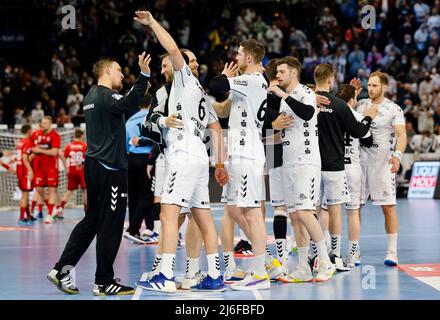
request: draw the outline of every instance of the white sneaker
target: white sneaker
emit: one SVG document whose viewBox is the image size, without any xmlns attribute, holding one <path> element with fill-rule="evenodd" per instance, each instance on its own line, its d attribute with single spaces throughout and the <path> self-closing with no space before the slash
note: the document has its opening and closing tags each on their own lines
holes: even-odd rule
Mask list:
<svg viewBox="0 0 440 320">
<path fill-rule="evenodd" d="M 336 271 L 336 266 L 332 264 L 329 260 L 323 260 L 319 261 L 319 266 L 318 273 L 316 278 L 316 282 L 323 282 L 328 280 L 332 278 L 332 277 Z"/>
<path fill-rule="evenodd" d="M 270 289 L 271 283 L 270 285 L 270 280 L 268 275 L 267 273 L 264 277 L 260 277 L 256 275 L 250 275 L 246 276 L 246 278 L 231 285 L 231 289 L 236 290 L 246 291 L 255 290 L 263 290 Z"/>
<path fill-rule="evenodd" d="M 141 237 L 143 238 L 147 238 L 153 235 L 153 231 L 149 230 L 150 229 L 146 229 L 142 232 Z"/>
<path fill-rule="evenodd" d="M 266 270 L 268 273 L 270 279 L 273 280 L 277 280 L 282 274 L 283 276 L 283 271 L 281 263 L 276 259 L 273 259 L 270 265 L 266 265 Z"/>
<path fill-rule="evenodd" d="M 189 278 L 186 273 L 181 284 L 180 289 L 185 290 L 190 290 L 192 286 L 195 286 L 200 283 L 204 276 L 201 272 L 202 271 L 198 271 L 193 278 Z"/>
<path fill-rule="evenodd" d="M 388 251 L 384 261 L 384 265 L 391 266 L 397 266 L 398 264 L 398 262 L 397 253 L 395 252 Z"/>
<path fill-rule="evenodd" d="M 361 265 L 361 256 L 360 251 L 359 249 L 356 253 L 355 258 L 355 265 L 357 266 Z"/>
<path fill-rule="evenodd" d="M 245 279 L 248 274 L 248 273 L 243 270 L 239 267 L 237 266 L 235 270 L 234 271 L 230 271 L 226 270 L 224 276 L 224 283 L 227 284 L 231 284 Z"/>
<path fill-rule="evenodd" d="M 53 215 L 47 215 L 44 221 L 45 224 L 53 224 L 54 220 L 52 216 Z"/>
<path fill-rule="evenodd" d="M 313 275 L 308 265 L 304 268 L 303 268 L 299 265 L 297 265 L 295 269 L 291 273 L 284 276 L 279 277 L 279 281 L 286 283 L 294 283 L 309 282 L 313 281 Z"/>
<path fill-rule="evenodd" d="M 360 265 L 361 263 L 360 251 L 358 249 L 354 255 L 353 255 L 349 253 L 345 260 L 346 267 L 353 268 Z"/>
</svg>

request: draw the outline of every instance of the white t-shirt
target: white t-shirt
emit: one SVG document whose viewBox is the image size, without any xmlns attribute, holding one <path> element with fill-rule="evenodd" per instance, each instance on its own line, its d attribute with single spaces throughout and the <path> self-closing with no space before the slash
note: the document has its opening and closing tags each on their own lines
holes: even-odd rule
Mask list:
<svg viewBox="0 0 440 320">
<path fill-rule="evenodd" d="M 405 126 L 405 120 L 403 111 L 401 107 L 390 100 L 386 98 L 382 103 L 378 105 L 378 111 L 377 115 L 373 121 L 370 130 L 373 137 L 373 145 L 371 148 L 361 147 L 361 165 L 368 166 L 374 165 L 377 160 L 389 160 L 391 157 L 396 145 L 396 135 L 394 126 L 399 125 Z M 371 106 L 371 99 L 363 99 L 358 102 L 356 109 L 361 114 L 368 108 Z"/>
<path fill-rule="evenodd" d="M 232 97 L 232 103 L 229 120 L 228 143 L 228 155 L 234 157 L 240 157 L 258 160 L 265 161 L 264 147 L 262 141 L 262 129 L 267 106 L 267 83 L 261 73 L 255 73 L 251 74 L 246 74 L 236 77 L 228 79 L 230 85 Z"/>
<path fill-rule="evenodd" d="M 355 138 L 354 138 L 347 133 L 346 132 L 345 147 L 345 166 L 346 168 L 352 166 L 360 166 L 360 144 L 359 139 Z M 363 120 L 364 116 L 358 112 L 350 108 L 350 109 L 358 122 L 360 122 Z M 369 132 L 362 138 L 366 138 L 370 136 L 371 136 L 371 132 Z"/>
<path fill-rule="evenodd" d="M 309 88 L 301 84 L 298 84 L 290 95 L 292 98 L 305 104 L 313 106 L 315 111 L 311 120 L 305 121 L 295 114 L 291 108 L 283 100 L 281 105 L 280 112 L 284 112 L 288 115 L 292 115 L 294 118 L 292 126 L 281 131 L 283 150 L 283 166 L 291 166 L 299 164 L 315 165 L 321 167 L 321 161 L 319 147 L 317 116 L 318 113 L 315 93 Z"/>
<path fill-rule="evenodd" d="M 178 151 L 182 151 L 192 155 L 204 158 L 208 163 L 208 157 L 205 145 L 203 142 L 207 125 L 218 121 L 217 116 L 212 106 L 211 100 L 200 84 L 198 80 L 192 73 L 187 64 L 184 64 L 182 69 L 174 72 L 174 77 L 170 93 L 168 106 L 169 110 L 169 114 L 177 114 L 179 118 L 183 121 L 183 128 L 178 129 L 172 128 L 165 130 L 165 137 L 167 145 L 166 154 L 167 157 Z"/>
</svg>

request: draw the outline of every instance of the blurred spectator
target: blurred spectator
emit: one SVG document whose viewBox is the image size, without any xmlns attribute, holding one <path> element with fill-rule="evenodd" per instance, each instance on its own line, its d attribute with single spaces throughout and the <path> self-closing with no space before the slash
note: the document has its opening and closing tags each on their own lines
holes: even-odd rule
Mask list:
<svg viewBox="0 0 440 320">
<path fill-rule="evenodd" d="M 37 101 L 35 105 L 35 107 L 31 112 L 31 123 L 34 124 L 40 123 L 44 116 L 44 112 L 42 103 L 41 101 Z"/>
<path fill-rule="evenodd" d="M 67 98 L 66 105 L 68 109 L 68 116 L 73 117 L 77 115 L 79 111 L 84 98 L 83 94 L 81 94 L 79 88 L 77 84 L 73 84 L 72 87 L 72 92 Z"/>
<path fill-rule="evenodd" d="M 278 28 L 276 24 L 274 22 L 268 29 L 265 34 L 265 39 L 268 47 L 268 51 L 269 55 L 276 56 L 281 54 L 282 49 L 282 45 L 283 35 L 282 31 Z"/>
</svg>

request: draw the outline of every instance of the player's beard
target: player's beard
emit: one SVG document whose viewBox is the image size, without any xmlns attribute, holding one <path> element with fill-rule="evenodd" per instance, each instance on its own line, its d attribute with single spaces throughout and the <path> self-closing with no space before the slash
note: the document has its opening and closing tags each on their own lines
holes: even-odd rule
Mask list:
<svg viewBox="0 0 440 320">
<path fill-rule="evenodd" d="M 376 100 L 380 97 L 382 96 L 383 92 L 383 88 L 381 88 L 379 92 L 375 94 L 374 93 L 370 95 L 370 99 L 372 100 Z"/>
</svg>

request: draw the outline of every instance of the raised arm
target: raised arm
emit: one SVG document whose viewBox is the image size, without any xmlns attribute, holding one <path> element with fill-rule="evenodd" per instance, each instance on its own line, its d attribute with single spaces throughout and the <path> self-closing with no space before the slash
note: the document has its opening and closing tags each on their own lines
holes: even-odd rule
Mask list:
<svg viewBox="0 0 440 320">
<path fill-rule="evenodd" d="M 149 11 L 136 11 L 135 14 L 134 20 L 146 26 L 150 27 L 156 36 L 158 40 L 164 49 L 169 53 L 171 62 L 173 66 L 174 70 L 181 70 L 183 67 L 185 62 L 183 57 L 176 43 L 169 33 L 156 21 Z"/>
</svg>

